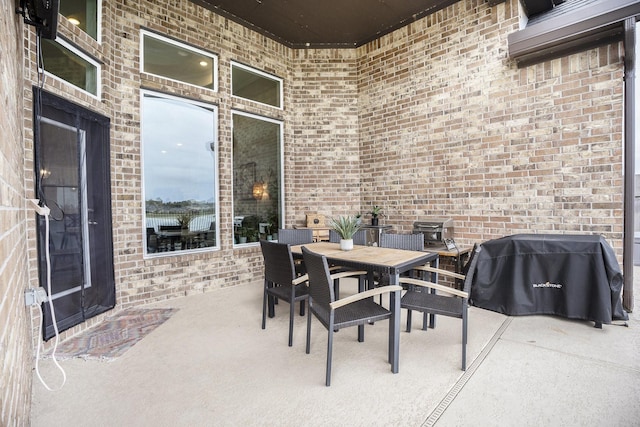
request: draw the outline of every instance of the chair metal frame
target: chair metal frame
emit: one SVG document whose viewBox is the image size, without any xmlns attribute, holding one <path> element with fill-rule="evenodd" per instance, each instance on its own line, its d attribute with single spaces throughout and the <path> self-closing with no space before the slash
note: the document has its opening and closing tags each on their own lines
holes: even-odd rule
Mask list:
<svg viewBox="0 0 640 427">
<path fill-rule="evenodd" d="M 333 343 L 334 332 L 342 328 L 353 326 L 358 326 L 358 341 L 364 341 L 364 325 L 377 321 L 391 318 L 394 313 L 374 302 L 373 296 L 399 291 L 401 287 L 397 285 L 368 290 L 340 299 L 336 299 L 333 284 L 336 279 L 355 276 L 359 277 L 360 284 L 359 288 L 363 290 L 366 271 L 346 271 L 334 274 L 330 274 L 326 257 L 315 253 L 304 247 L 302 249 L 304 261 L 308 272 L 309 286 L 309 307 L 307 317 L 307 329 L 306 354 L 310 354 L 310 345 L 312 316 L 313 314 L 328 331 L 326 374 L 325 382 L 326 386 L 330 386 L 331 378 Z M 393 332 L 390 321 L 389 330 L 390 337 L 389 344 L 391 350 Z"/>
<path fill-rule="evenodd" d="M 468 300 L 477 261 L 477 255 L 481 250 L 481 246 L 474 247 L 466 267 L 467 271 L 466 275 L 428 266 L 417 267 L 415 270 L 464 280 L 464 285 L 462 290 L 421 279 L 404 277 L 400 277 L 400 283 L 408 286 L 407 292 L 403 296 L 400 303 L 401 308 L 407 308 L 407 332 L 411 332 L 411 325 L 412 309 L 427 314 L 448 316 L 462 319 L 462 370 L 466 371 L 466 350 L 468 330 Z M 435 323 L 431 321 L 431 328 L 435 328 Z M 438 294 L 438 290 L 446 295 Z M 428 288 L 429 292 L 421 288 Z"/>
<path fill-rule="evenodd" d="M 266 327 L 267 304 L 269 309 L 269 318 L 275 317 L 275 300 L 283 300 L 289 303 L 289 330 L 288 345 L 292 346 L 293 339 L 294 307 L 296 302 L 300 302 L 300 315 L 305 316 L 305 302 L 308 298 L 307 275 L 299 276 L 296 272 L 290 244 L 261 240 L 260 243 L 265 265 L 263 299 L 262 330 Z"/>
</svg>

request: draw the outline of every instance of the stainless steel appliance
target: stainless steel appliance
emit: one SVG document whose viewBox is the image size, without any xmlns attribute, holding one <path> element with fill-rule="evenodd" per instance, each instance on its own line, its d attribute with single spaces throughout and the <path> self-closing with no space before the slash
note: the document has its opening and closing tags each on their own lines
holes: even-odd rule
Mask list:
<svg viewBox="0 0 640 427">
<path fill-rule="evenodd" d="M 425 248 L 446 247 L 445 242 L 444 244 L 445 239 L 453 239 L 454 231 L 453 220 L 449 218 L 426 218 L 419 221 L 415 221 L 413 227 L 413 233 L 420 233 L 424 235 L 424 240 Z"/>
</svg>

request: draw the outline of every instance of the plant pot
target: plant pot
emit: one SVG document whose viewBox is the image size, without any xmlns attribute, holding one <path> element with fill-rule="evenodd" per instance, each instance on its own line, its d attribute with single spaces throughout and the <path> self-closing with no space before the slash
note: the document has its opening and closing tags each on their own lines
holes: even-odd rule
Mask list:
<svg viewBox="0 0 640 427">
<path fill-rule="evenodd" d="M 371 225 L 374 226 L 378 226 L 379 220 L 379 218 L 377 217 L 372 217 L 371 220 Z"/>
<path fill-rule="evenodd" d="M 242 244 L 247 243 L 247 237 L 242 236 L 244 237 L 239 237 L 239 243 Z"/>
<path fill-rule="evenodd" d="M 340 242 L 340 249 L 344 251 L 348 251 L 353 249 L 353 239 L 341 239 Z"/>
</svg>

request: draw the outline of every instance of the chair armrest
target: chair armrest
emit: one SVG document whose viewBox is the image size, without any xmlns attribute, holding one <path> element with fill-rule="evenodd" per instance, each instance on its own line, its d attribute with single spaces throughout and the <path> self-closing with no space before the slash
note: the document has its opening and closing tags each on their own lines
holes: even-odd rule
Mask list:
<svg viewBox="0 0 640 427">
<path fill-rule="evenodd" d="M 330 303 L 330 307 L 333 309 L 336 309 L 354 302 L 368 298 L 373 296 L 402 290 L 402 287 L 398 285 L 394 285 L 390 286 L 384 286 L 372 289 L 352 295 Z"/>
<path fill-rule="evenodd" d="M 292 281 L 292 285 L 296 286 L 296 285 L 309 281 L 308 274 L 303 274 L 305 275 L 300 276 L 293 280 Z"/>
<path fill-rule="evenodd" d="M 446 270 L 436 268 L 429 266 L 425 265 L 423 266 L 419 266 L 414 268 L 414 270 L 424 271 L 428 272 L 432 272 L 459 279 L 463 280 L 465 279 L 465 275 L 464 275 Z"/>
<path fill-rule="evenodd" d="M 421 279 L 405 278 L 401 277 L 399 281 L 402 283 L 410 284 L 429 288 L 434 289 L 464 298 L 468 298 L 468 293 L 457 289 L 426 281 L 420 280 Z"/>
<path fill-rule="evenodd" d="M 332 280 L 349 277 L 354 276 L 358 276 L 365 275 L 368 273 L 365 271 L 343 271 L 329 275 Z"/>
</svg>

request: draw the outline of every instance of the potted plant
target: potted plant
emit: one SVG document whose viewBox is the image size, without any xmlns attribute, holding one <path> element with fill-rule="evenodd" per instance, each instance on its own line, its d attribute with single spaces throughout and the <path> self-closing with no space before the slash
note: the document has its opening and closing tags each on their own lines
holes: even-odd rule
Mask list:
<svg viewBox="0 0 640 427">
<path fill-rule="evenodd" d="M 253 228 L 247 228 L 247 242 L 255 242 L 259 241 L 260 237 L 259 229 Z"/>
<path fill-rule="evenodd" d="M 277 234 L 279 226 L 279 217 L 275 210 L 269 212 L 266 220 L 267 224 L 266 231 L 268 235 L 267 237 L 268 241 L 270 235 L 272 240 L 277 240 L 278 238 Z"/>
<path fill-rule="evenodd" d="M 248 243 L 247 242 L 248 232 L 249 230 L 245 227 L 240 227 L 238 230 L 238 240 L 240 244 Z"/>
<path fill-rule="evenodd" d="M 371 225 L 374 226 L 378 226 L 378 217 L 382 215 L 382 207 L 376 205 L 375 204 L 370 212 L 371 216 Z"/>
<path fill-rule="evenodd" d="M 185 212 L 180 214 L 177 218 L 178 224 L 180 225 L 181 229 L 185 230 L 189 228 L 189 225 L 191 220 L 193 216 L 190 212 Z"/>
<path fill-rule="evenodd" d="M 341 239 L 340 244 L 340 248 L 343 250 L 349 250 L 353 249 L 353 237 L 358 230 L 359 230 L 361 226 L 355 216 L 341 216 L 336 218 L 332 218 L 330 222 L 331 227 L 340 235 Z"/>
</svg>

